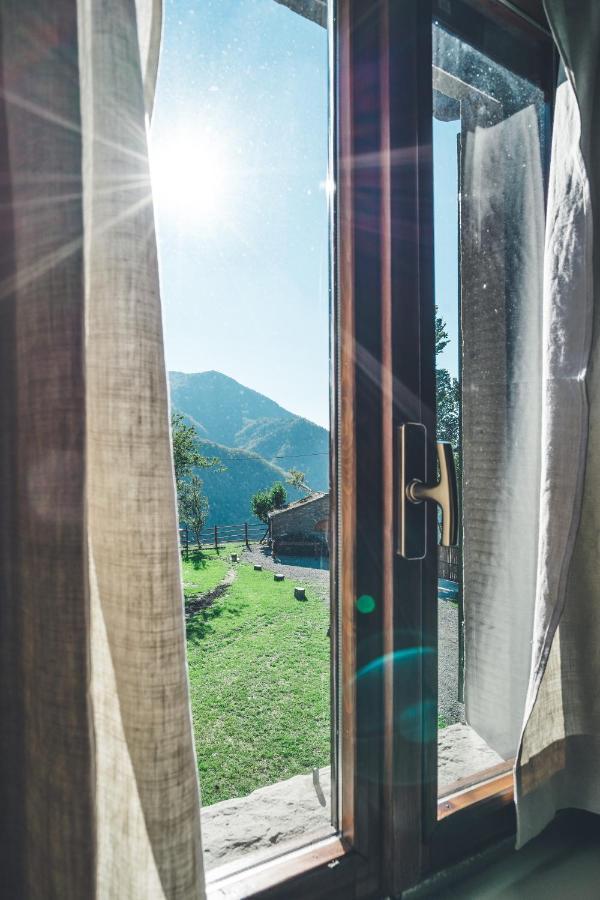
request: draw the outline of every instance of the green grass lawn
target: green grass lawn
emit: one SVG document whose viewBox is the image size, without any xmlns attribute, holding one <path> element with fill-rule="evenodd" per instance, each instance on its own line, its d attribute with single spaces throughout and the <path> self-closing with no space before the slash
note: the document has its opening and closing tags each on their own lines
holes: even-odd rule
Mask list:
<svg viewBox="0 0 600 900">
<path fill-rule="evenodd" d="M 182 558 L 182 572 L 185 597 L 205 593 L 218 585 L 224 578 L 231 566 L 230 559 L 230 553 L 241 552 L 243 545 L 239 544 L 229 544 L 217 554 L 214 548 L 204 548 L 200 551 L 190 549 L 188 559 Z"/>
<path fill-rule="evenodd" d="M 255 572 L 250 565 L 239 564 L 236 580 L 224 596 L 191 618 L 187 624 L 191 699 L 203 804 L 208 805 L 231 797 L 247 795 L 253 790 L 330 763 L 330 725 L 328 608 L 309 586 L 305 603 L 293 597 L 294 582 L 274 583 L 272 572 Z M 208 583 L 208 569 L 216 580 L 218 560 L 207 558 L 201 576 Z"/>
</svg>

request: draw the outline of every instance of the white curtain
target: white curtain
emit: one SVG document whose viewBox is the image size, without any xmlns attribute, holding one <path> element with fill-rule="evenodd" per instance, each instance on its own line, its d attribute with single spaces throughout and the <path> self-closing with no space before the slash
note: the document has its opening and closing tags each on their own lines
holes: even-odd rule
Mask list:
<svg viewBox="0 0 600 900">
<path fill-rule="evenodd" d="M 597 302 L 598 240 L 594 234 L 593 214 L 598 208 L 598 167 L 600 144 L 600 4 L 595 0 L 546 0 L 546 9 L 567 75 L 557 90 L 548 206 L 544 279 L 542 467 L 540 499 L 540 532 L 531 676 L 515 777 L 519 845 L 538 833 L 562 807 L 576 807 L 600 813 L 600 549 L 600 306 Z"/>
<path fill-rule="evenodd" d="M 0 6 L 0 533 L 0 892 L 10 898 L 129 898 L 198 898 L 204 895 L 200 830 L 200 807 L 187 684 L 183 611 L 154 226 L 148 168 L 146 127 L 155 81 L 160 28 L 160 3 L 123 0 L 5 0 Z"/>
<path fill-rule="evenodd" d="M 504 759 L 514 759 L 522 724 L 529 672 L 538 533 L 540 409 L 541 405 L 540 336 L 544 234 L 544 192 L 537 109 L 530 103 L 492 126 L 465 130 L 461 206 L 462 259 L 460 276 L 467 295 L 461 313 L 463 348 L 462 377 L 464 539 L 465 716 L 469 725 Z"/>
</svg>

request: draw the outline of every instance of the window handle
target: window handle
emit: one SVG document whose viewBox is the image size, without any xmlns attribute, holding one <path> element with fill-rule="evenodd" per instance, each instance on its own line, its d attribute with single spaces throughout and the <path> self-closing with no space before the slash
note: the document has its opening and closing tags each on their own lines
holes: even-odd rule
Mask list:
<svg viewBox="0 0 600 900">
<path fill-rule="evenodd" d="M 399 428 L 398 438 L 399 458 L 398 525 L 398 553 L 408 560 L 424 559 L 427 551 L 427 522 L 426 501 L 436 502 L 442 511 L 442 546 L 456 546 L 458 539 L 458 491 L 453 452 L 450 442 L 437 442 L 437 453 L 440 472 L 440 482 L 427 483 L 427 434 L 425 426 L 419 423 L 407 423 Z"/>
<path fill-rule="evenodd" d="M 440 545 L 446 547 L 456 546 L 458 541 L 458 492 L 454 457 L 451 443 L 444 441 L 438 441 L 436 446 L 440 473 L 440 481 L 433 484 L 426 484 L 415 477 L 406 487 L 406 493 L 410 502 L 417 504 L 427 500 L 437 503 L 442 513 L 442 531 Z"/>
</svg>

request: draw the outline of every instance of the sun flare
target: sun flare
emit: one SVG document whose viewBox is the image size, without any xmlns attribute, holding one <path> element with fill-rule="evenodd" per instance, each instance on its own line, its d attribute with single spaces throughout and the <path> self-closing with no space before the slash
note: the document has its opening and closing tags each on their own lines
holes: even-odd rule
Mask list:
<svg viewBox="0 0 600 900">
<path fill-rule="evenodd" d="M 177 218 L 183 225 L 212 225 L 222 221 L 230 214 L 234 179 L 232 162 L 227 147 L 212 134 L 194 133 L 190 131 L 176 134 L 168 140 L 152 146 L 150 157 L 153 195 L 158 210 Z"/>
</svg>

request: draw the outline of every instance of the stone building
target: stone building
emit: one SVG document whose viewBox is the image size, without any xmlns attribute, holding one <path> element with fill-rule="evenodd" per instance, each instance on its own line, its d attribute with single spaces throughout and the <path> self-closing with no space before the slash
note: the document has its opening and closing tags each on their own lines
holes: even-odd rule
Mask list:
<svg viewBox="0 0 600 900">
<path fill-rule="evenodd" d="M 327 553 L 328 545 L 329 510 L 329 493 L 315 493 L 269 514 L 269 530 L 273 551 L 300 554 L 320 554 Z"/>
</svg>

